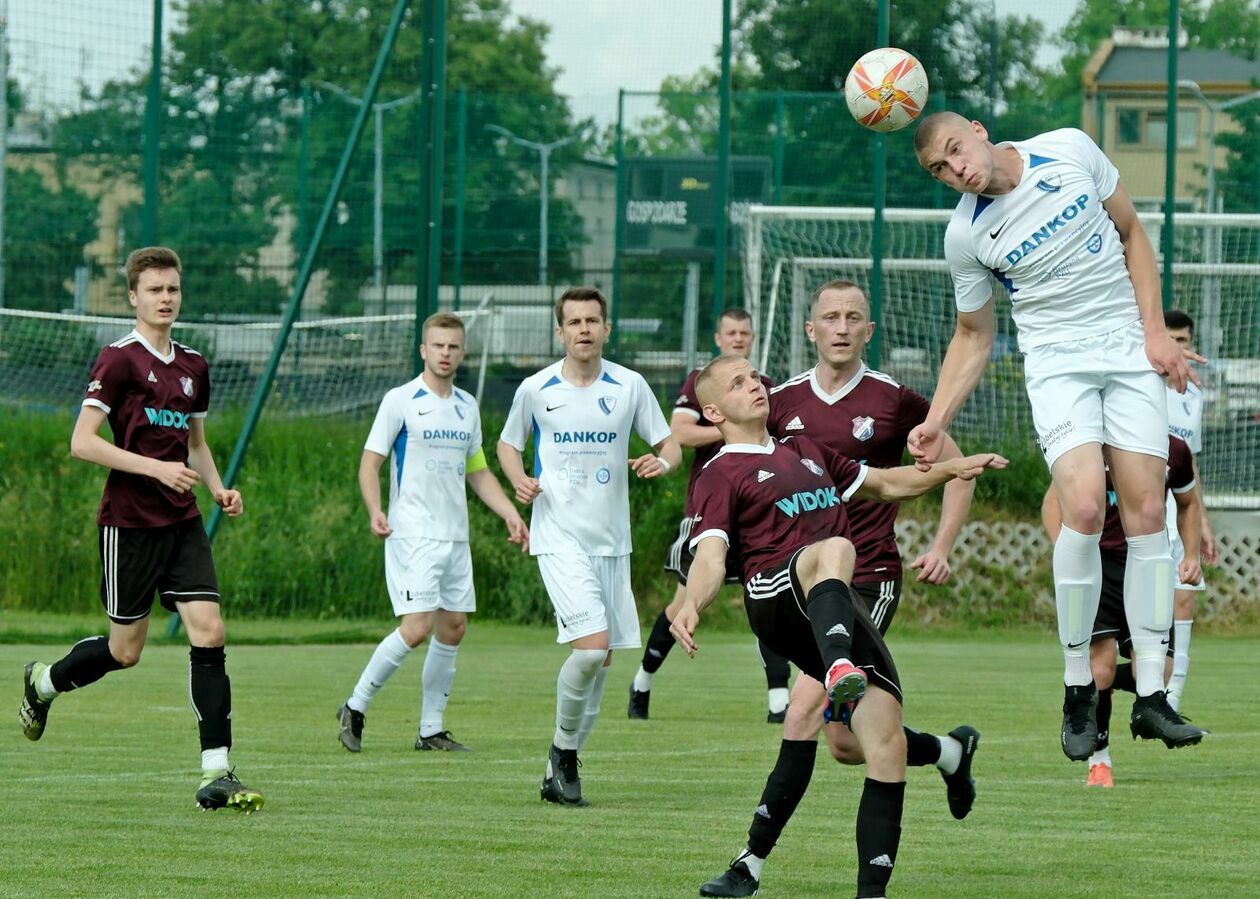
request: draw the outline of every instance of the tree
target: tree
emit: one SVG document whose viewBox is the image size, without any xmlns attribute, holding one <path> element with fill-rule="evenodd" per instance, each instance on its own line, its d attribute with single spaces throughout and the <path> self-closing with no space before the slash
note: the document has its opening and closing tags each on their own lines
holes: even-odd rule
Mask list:
<svg viewBox="0 0 1260 899">
<path fill-rule="evenodd" d="M 33 168 L 11 168 L 6 174 L 6 219 L 4 255 L 5 275 L 5 306 L 48 311 L 60 311 L 72 305 L 75 269 L 85 263 L 84 246 L 96 236 L 96 205 L 90 197 L 67 182 L 61 173 L 55 170 L 45 175 Z"/>
</svg>

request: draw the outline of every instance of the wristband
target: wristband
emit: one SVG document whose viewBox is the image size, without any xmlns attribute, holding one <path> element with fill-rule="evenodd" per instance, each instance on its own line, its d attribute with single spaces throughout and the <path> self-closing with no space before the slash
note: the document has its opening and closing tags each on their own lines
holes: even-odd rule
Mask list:
<svg viewBox="0 0 1260 899">
<path fill-rule="evenodd" d="M 661 456 L 657 455 L 656 458 L 658 462 L 659 462 L 663 469 L 663 474 L 667 474 L 673 469 L 669 462 Z"/>
</svg>

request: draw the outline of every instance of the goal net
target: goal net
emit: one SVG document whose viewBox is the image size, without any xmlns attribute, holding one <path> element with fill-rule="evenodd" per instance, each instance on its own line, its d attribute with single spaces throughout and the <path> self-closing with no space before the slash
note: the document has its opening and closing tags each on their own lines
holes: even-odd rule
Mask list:
<svg viewBox="0 0 1260 899">
<path fill-rule="evenodd" d="M 1186 214 L 1176 217 L 1174 303 L 1196 321 L 1196 349 L 1211 361 L 1198 371 L 1205 389 L 1203 454 L 1198 459 L 1208 500 L 1213 507 L 1260 508 L 1260 215 Z M 803 332 L 812 290 L 825 281 L 842 277 L 868 287 L 872 268 L 872 209 L 866 208 L 781 207 L 752 206 L 744 219 L 744 299 L 758 326 L 757 362 L 776 381 L 792 376 L 813 364 L 813 349 Z M 934 391 L 938 370 L 953 331 L 955 315 L 951 280 L 943 255 L 943 237 L 951 210 L 889 209 L 885 213 L 882 302 L 879 315 L 880 357 L 874 361 L 879 369 L 930 397 Z M 997 333 L 988 369 L 977 391 L 958 416 L 952 431 L 975 446 L 1033 446 L 1031 415 L 1023 385 L 1023 373 L 1007 291 L 994 281 Z M 1141 219 L 1154 246 L 1161 247 L 1162 215 L 1142 214 Z"/>
</svg>

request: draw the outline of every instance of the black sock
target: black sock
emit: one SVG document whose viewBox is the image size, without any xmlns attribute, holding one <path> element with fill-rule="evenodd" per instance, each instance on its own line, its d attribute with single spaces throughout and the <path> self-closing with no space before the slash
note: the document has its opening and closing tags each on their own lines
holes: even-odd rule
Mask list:
<svg viewBox="0 0 1260 899">
<path fill-rule="evenodd" d="M 817 740 L 791 740 L 783 739 L 774 769 L 768 778 L 750 829 L 748 847 L 753 854 L 764 859 L 770 854 L 783 830 L 806 791 L 813 773 L 817 749 Z"/>
<path fill-rule="evenodd" d="M 67 692 L 90 685 L 111 672 L 125 667 L 113 657 L 109 650 L 108 637 L 98 636 L 85 639 L 75 644 L 65 656 L 51 666 L 50 675 L 53 686 L 58 692 Z"/>
<path fill-rule="evenodd" d="M 670 631 L 670 623 L 663 609 L 655 622 L 647 641 L 641 664 L 646 673 L 654 673 L 660 668 L 669 652 L 676 642 Z"/>
<path fill-rule="evenodd" d="M 190 689 L 192 705 L 198 721 L 202 750 L 231 746 L 231 699 L 230 682 L 225 669 L 225 651 L 223 647 L 202 647 L 192 646 L 190 650 Z"/>
<path fill-rule="evenodd" d="M 855 613 L 852 596 L 844 582 L 838 579 L 829 579 L 818 582 L 808 593 L 806 610 L 822 657 L 824 673 L 840 658 L 851 658 Z"/>
<path fill-rule="evenodd" d="M 759 652 L 765 669 L 766 680 L 768 689 L 788 688 L 790 676 L 790 669 L 788 660 L 774 652 L 763 642 L 759 638 L 758 643 Z"/>
<path fill-rule="evenodd" d="M 857 897 L 882 897 L 887 895 L 887 885 L 893 873 L 900 838 L 905 782 L 885 783 L 866 778 L 858 810 L 857 821 L 858 879 Z"/>
<path fill-rule="evenodd" d="M 1099 751 L 1107 748 L 1109 744 L 1109 727 L 1112 710 L 1112 698 L 1113 688 L 1098 691 L 1098 698 L 1095 712 L 1098 731 L 1098 735 L 1095 748 Z"/>
<path fill-rule="evenodd" d="M 1113 688 L 1119 690 L 1132 693 L 1136 693 L 1136 686 L 1131 663 L 1125 663 L 1117 665 L 1113 682 Z"/>
<path fill-rule="evenodd" d="M 939 738 L 934 735 L 916 731 L 911 728 L 902 726 L 907 742 L 907 767 L 919 767 L 933 765 L 939 760 L 941 752 L 941 746 Z"/>
</svg>

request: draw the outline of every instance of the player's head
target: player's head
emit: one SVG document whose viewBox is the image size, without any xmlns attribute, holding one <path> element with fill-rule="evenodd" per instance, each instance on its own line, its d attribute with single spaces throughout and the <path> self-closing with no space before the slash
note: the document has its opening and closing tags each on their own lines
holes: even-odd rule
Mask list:
<svg viewBox="0 0 1260 899">
<path fill-rule="evenodd" d="M 768 395 L 763 382 L 746 358 L 733 355 L 718 356 L 702 369 L 695 382 L 696 395 L 706 419 L 722 428 L 727 423 L 738 425 L 765 423 L 769 410 Z"/>
<path fill-rule="evenodd" d="M 449 379 L 453 377 L 464 356 L 465 326 L 459 316 L 448 312 L 440 312 L 430 316 L 423 322 L 420 352 L 425 368 L 431 375 L 444 379 Z"/>
<path fill-rule="evenodd" d="M 865 290 L 855 283 L 847 280 L 833 280 L 820 285 L 812 295 L 810 318 L 806 323 L 806 334 L 815 345 L 819 361 L 837 369 L 861 359 L 861 354 L 873 335 L 875 325 L 870 319 L 870 304 Z"/>
<path fill-rule="evenodd" d="M 585 362 L 599 357 L 611 328 L 607 313 L 607 301 L 599 290 L 593 287 L 575 287 L 564 291 L 556 302 L 555 309 L 557 324 L 556 334 L 563 344 L 567 355 L 576 361 Z"/>
<path fill-rule="evenodd" d="M 1178 310 L 1166 310 L 1164 314 L 1164 322 L 1172 339 L 1182 348 L 1194 350 L 1194 320 L 1185 312 Z"/>
<path fill-rule="evenodd" d="M 944 111 L 925 116 L 918 125 L 915 136 L 915 150 L 919 162 L 934 178 L 959 192 L 976 194 L 984 192 L 992 180 L 995 164 L 987 130 L 979 121 L 969 121 L 957 113 Z"/>
<path fill-rule="evenodd" d="M 147 247 L 133 251 L 126 260 L 125 269 L 129 291 L 129 301 L 136 310 L 137 319 L 150 327 L 169 328 L 178 317 L 182 298 L 181 289 L 182 264 L 176 252 L 166 247 Z"/>
<path fill-rule="evenodd" d="M 722 312 L 717 321 L 714 336 L 714 341 L 721 356 L 732 355 L 746 358 L 751 351 L 754 334 L 752 317 L 746 310 L 736 307 L 729 307 Z"/>
</svg>

